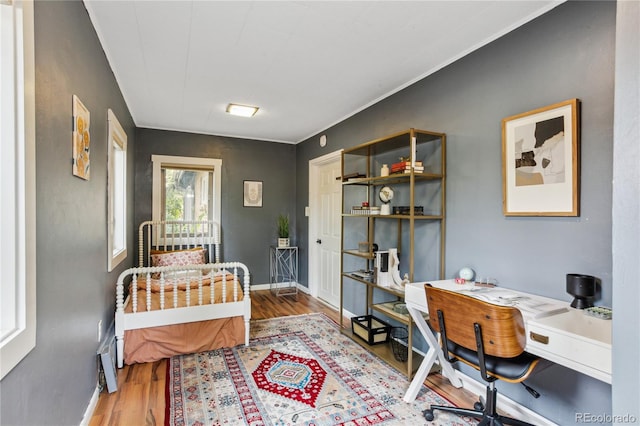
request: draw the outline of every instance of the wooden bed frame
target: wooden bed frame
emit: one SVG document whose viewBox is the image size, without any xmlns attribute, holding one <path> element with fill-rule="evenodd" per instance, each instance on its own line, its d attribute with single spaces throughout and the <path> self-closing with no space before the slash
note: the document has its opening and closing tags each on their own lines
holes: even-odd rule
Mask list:
<svg viewBox="0 0 640 426">
<path fill-rule="evenodd" d="M 117 357 L 118 367 L 122 368 L 124 364 L 125 331 L 145 328 L 165 326 L 234 317 L 244 317 L 244 345 L 249 346 L 250 320 L 251 316 L 250 275 L 247 267 L 239 262 L 220 263 L 219 225 L 212 221 L 192 221 L 178 222 L 146 221 L 139 226 L 139 267 L 126 269 L 118 276 L 116 292 L 115 332 L 117 344 Z M 205 248 L 209 256 L 208 263 L 182 266 L 149 266 L 152 250 L 171 251 L 194 249 L 192 248 Z M 125 300 L 125 287 L 131 282 L 146 283 L 146 300 L 138 300 L 137 291 L 130 291 Z M 187 294 L 185 306 L 179 308 L 177 298 L 179 282 L 189 283 L 193 291 L 181 291 Z M 157 293 L 162 301 L 160 309 L 151 310 L 152 298 L 151 284 L 161 282 Z M 215 275 L 224 275 L 217 278 L 224 289 L 221 293 L 202 284 L 208 277 L 213 283 Z M 210 299 L 214 300 L 213 291 L 217 292 L 216 297 L 223 299 L 221 303 L 203 303 L 205 293 L 211 292 Z M 174 296 L 172 301 L 165 303 L 165 294 L 171 291 Z M 226 273 L 232 274 L 235 278 L 228 279 Z M 189 296 L 192 292 L 196 296 Z"/>
</svg>

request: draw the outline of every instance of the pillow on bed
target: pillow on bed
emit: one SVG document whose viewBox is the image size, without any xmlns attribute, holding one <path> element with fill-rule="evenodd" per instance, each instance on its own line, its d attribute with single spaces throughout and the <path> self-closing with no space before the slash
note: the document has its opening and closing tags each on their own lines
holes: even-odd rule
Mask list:
<svg viewBox="0 0 640 426">
<path fill-rule="evenodd" d="M 151 266 L 182 266 L 192 264 L 205 264 L 205 250 L 201 248 L 194 249 L 171 251 L 152 251 L 151 258 Z"/>
<path fill-rule="evenodd" d="M 206 247 L 198 246 L 199 247 L 185 248 L 180 248 L 171 250 L 169 249 L 164 250 L 160 249 L 150 249 L 150 256 L 157 255 L 161 255 L 170 253 L 183 252 L 198 252 L 202 251 L 203 255 L 204 263 L 207 263 L 208 251 Z M 155 265 L 150 265 L 153 266 Z"/>
<path fill-rule="evenodd" d="M 194 249 L 172 251 L 152 251 L 151 256 L 151 267 L 162 266 L 181 266 L 197 264 L 205 264 L 205 250 L 202 248 L 196 248 Z M 151 278 L 160 278 L 160 273 L 154 273 Z"/>
</svg>

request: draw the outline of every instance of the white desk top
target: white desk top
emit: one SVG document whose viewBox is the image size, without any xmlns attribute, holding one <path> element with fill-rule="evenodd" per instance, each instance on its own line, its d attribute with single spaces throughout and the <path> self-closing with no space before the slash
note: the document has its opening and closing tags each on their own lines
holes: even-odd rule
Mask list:
<svg viewBox="0 0 640 426">
<path fill-rule="evenodd" d="M 590 316 L 578 309 L 571 308 L 569 303 L 545 297 L 500 287 L 478 287 L 471 283 L 458 284 L 453 280 L 428 281 L 432 286 L 460 292 L 493 303 L 517 307 L 522 313 L 527 334 L 526 351 L 611 384 L 611 338 L 612 332 L 611 321 Z M 425 282 L 416 282 L 405 285 L 405 302 L 409 308 L 424 312 L 428 312 L 424 288 Z"/>
<path fill-rule="evenodd" d="M 540 318 L 560 313 L 567 312 L 569 308 L 569 303 L 549 298 L 500 287 L 480 287 L 472 283 L 458 284 L 453 280 L 438 280 L 434 281 L 428 281 L 432 286 L 466 294 L 491 303 L 517 307 L 522 313 L 524 319 L 536 318 Z M 424 290 L 424 285 L 428 282 L 417 282 L 408 284 L 405 288 L 405 303 L 413 305 L 417 309 L 427 313 L 428 310 Z"/>
</svg>

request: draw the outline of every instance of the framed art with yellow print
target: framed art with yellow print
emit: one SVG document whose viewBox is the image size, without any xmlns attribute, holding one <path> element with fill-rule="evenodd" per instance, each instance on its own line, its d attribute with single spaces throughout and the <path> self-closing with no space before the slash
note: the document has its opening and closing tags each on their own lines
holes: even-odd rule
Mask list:
<svg viewBox="0 0 640 426">
<path fill-rule="evenodd" d="M 77 96 L 73 94 L 73 132 L 72 136 L 73 152 L 73 157 L 72 166 L 74 175 L 86 180 L 90 180 L 90 113 Z"/>
<path fill-rule="evenodd" d="M 579 216 L 579 174 L 580 170 L 579 133 L 579 99 L 572 99 L 502 119 L 503 212 L 505 216 Z"/>
</svg>

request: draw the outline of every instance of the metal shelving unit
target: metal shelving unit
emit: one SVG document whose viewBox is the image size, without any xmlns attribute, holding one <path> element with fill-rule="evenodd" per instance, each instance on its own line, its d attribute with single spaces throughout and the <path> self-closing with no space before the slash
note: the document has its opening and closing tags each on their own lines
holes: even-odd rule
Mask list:
<svg viewBox="0 0 640 426">
<path fill-rule="evenodd" d="M 446 138 L 446 134 L 414 129 L 409 130 L 371 141 L 343 151 L 342 156 L 342 222 L 340 322 L 343 333 L 352 336 L 352 331 L 343 321 L 345 287 L 363 285 L 366 289 L 365 312 L 369 315 L 375 314 L 407 327 L 408 334 L 407 347 L 413 348 L 413 322 L 410 315 L 394 311 L 393 306 L 404 301 L 404 290 L 377 285 L 374 264 L 375 255 L 371 243 L 382 242 L 379 249 L 397 248 L 401 263 L 410 281 L 436 279 L 442 279 L 444 275 Z M 403 215 L 395 212 L 385 216 L 373 209 L 361 211 L 353 210 L 360 202 L 371 207 L 379 205 L 377 198 L 380 188 L 391 185 L 404 208 Z M 367 342 L 354 338 L 412 378 L 422 358 L 414 351 L 404 362 L 396 360 L 387 345 L 367 346 Z M 393 164 L 399 157 L 413 165 L 407 172 L 381 176 L 381 166 Z M 421 233 L 420 238 L 429 240 L 433 249 L 427 255 L 423 251 L 423 246 L 416 247 L 416 230 L 418 226 Z M 422 275 L 426 258 L 431 256 L 428 276 L 416 276 L 416 268 Z M 368 252 L 358 251 L 358 237 L 370 247 Z M 353 275 L 362 270 L 375 272 L 371 278 Z M 423 165 L 424 170 L 414 169 L 417 160 Z M 420 256 L 420 265 L 416 265 L 416 256 Z M 423 225 L 433 227 L 425 230 Z M 353 312 L 359 316 L 363 312 Z"/>
</svg>

